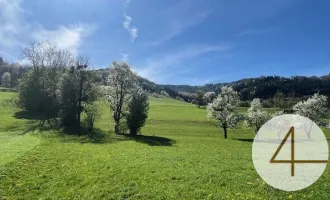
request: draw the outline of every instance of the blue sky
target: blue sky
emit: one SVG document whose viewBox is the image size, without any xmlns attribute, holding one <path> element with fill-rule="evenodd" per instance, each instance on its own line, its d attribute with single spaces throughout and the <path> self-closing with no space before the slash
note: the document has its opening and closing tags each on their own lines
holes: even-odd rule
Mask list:
<svg viewBox="0 0 330 200">
<path fill-rule="evenodd" d="M 330 28 L 329 24 L 330 16 L 330 1 L 324 0 L 314 1 L 292 0 L 138 0 L 58 0 L 51 1 L 36 0 L 0 0 L 0 56 L 10 61 L 16 61 L 20 59 L 20 49 L 30 42 L 37 40 L 52 40 L 58 43 L 58 47 L 70 49 L 75 55 L 89 56 L 95 68 L 108 67 L 112 60 L 127 60 L 138 74 L 158 83 L 199 85 L 207 83 L 227 82 L 249 77 L 257 77 L 263 75 L 281 75 L 285 76 L 298 75 L 324 75 L 330 73 Z"/>
</svg>

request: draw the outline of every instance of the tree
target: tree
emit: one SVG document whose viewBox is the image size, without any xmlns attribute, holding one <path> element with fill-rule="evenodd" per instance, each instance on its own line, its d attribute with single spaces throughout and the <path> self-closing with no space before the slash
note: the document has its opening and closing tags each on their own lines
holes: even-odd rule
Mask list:
<svg viewBox="0 0 330 200">
<path fill-rule="evenodd" d="M 149 108 L 148 98 L 146 94 L 140 90 L 139 92 L 135 93 L 128 105 L 128 113 L 126 117 L 127 127 L 129 128 L 131 136 L 132 135 L 136 135 L 145 124 L 145 122 L 148 116 L 148 112 Z"/>
<path fill-rule="evenodd" d="M 282 93 L 282 91 L 281 93 L 278 89 L 277 91 L 274 95 L 273 97 L 274 107 L 280 107 L 282 106 L 284 101 L 284 97 Z"/>
<path fill-rule="evenodd" d="M 7 73 L 4 73 L 1 79 L 2 83 L 3 86 L 6 87 L 10 87 L 11 85 L 11 74 L 9 72 L 5 72 Z"/>
<path fill-rule="evenodd" d="M 60 79 L 66 68 L 72 64 L 72 54 L 66 50 L 62 50 L 57 47 L 56 43 L 48 41 L 43 41 L 41 42 L 35 42 L 30 44 L 22 50 L 23 58 L 27 60 L 30 66 L 31 66 L 29 72 L 25 74 L 20 83 L 19 90 L 19 100 L 23 108 L 35 112 L 39 112 L 45 115 L 45 117 L 49 122 L 49 119 L 56 119 L 60 112 L 61 107 L 60 102 L 58 99 L 59 83 Z"/>
<path fill-rule="evenodd" d="M 241 118 L 241 116 L 236 113 L 235 114 L 235 110 L 240 100 L 239 101 L 239 96 L 237 92 L 235 91 L 230 87 L 225 86 L 221 88 L 221 92 L 218 96 L 213 102 L 209 104 L 207 108 L 208 112 L 208 116 L 209 118 L 213 118 L 219 121 L 221 129 L 222 127 L 224 131 L 224 137 L 227 138 L 227 129 L 235 127 L 237 125 Z"/>
<path fill-rule="evenodd" d="M 84 109 L 86 116 L 85 121 L 84 119 L 85 127 L 86 127 L 88 131 L 93 131 L 94 127 L 95 120 L 100 116 L 99 113 L 98 107 L 96 105 L 92 104 L 87 104 L 84 108 Z"/>
<path fill-rule="evenodd" d="M 130 100 L 134 94 L 137 90 L 137 78 L 136 74 L 132 72 L 130 66 L 125 61 L 121 62 L 113 61 L 109 71 L 110 71 L 107 82 L 108 87 L 107 88 L 107 95 L 110 106 L 113 113 L 113 118 L 115 122 L 115 132 L 119 134 L 119 130 L 120 120 L 122 119 L 124 111 L 124 107 Z"/>
<path fill-rule="evenodd" d="M 246 117 L 246 122 L 249 127 L 251 127 L 256 134 L 264 123 L 265 123 L 271 118 L 270 114 L 266 111 L 264 109 L 260 100 L 261 99 L 255 98 L 251 103 L 251 105 L 249 109 L 248 110 Z"/>
<path fill-rule="evenodd" d="M 315 123 L 319 125 L 323 125 L 325 123 L 323 119 L 327 114 L 327 97 L 323 95 L 317 93 L 305 101 L 301 101 L 296 104 L 293 106 L 293 110 L 298 114 L 302 116 L 306 117 L 315 122 Z"/>
<path fill-rule="evenodd" d="M 63 77 L 61 87 L 61 124 L 67 126 L 72 126 L 79 129 L 81 125 L 81 115 L 83 111 L 87 106 L 91 104 L 97 99 L 98 95 L 98 87 L 95 83 L 96 79 L 94 72 L 89 69 L 90 63 L 88 59 L 83 57 L 78 57 L 76 60 L 75 65 L 71 67 Z"/>
<path fill-rule="evenodd" d="M 202 104 L 203 106 L 204 96 L 204 92 L 200 90 L 197 90 L 196 93 L 196 97 L 197 105 L 198 109 Z"/>
<path fill-rule="evenodd" d="M 216 97 L 216 96 L 215 92 L 207 92 L 204 94 L 204 98 L 205 102 L 210 103 L 214 102 L 213 101 Z"/>
</svg>

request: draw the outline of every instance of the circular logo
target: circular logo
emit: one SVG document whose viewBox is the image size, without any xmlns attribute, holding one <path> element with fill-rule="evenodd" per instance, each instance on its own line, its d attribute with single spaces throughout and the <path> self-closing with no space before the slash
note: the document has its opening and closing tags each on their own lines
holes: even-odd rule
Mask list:
<svg viewBox="0 0 330 200">
<path fill-rule="evenodd" d="M 314 183 L 321 176 L 325 169 L 328 161 L 328 143 L 321 129 L 314 122 L 307 118 L 299 115 L 288 114 L 279 116 L 273 118 L 263 125 L 258 132 L 253 143 L 252 154 L 254 166 L 261 178 L 270 185 L 276 188 L 287 191 L 296 191 L 307 187 Z"/>
</svg>

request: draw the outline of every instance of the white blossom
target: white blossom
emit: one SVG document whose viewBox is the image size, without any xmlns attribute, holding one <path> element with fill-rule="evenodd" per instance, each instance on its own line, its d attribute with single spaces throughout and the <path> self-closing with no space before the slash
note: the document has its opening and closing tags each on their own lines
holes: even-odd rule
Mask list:
<svg viewBox="0 0 330 200">
<path fill-rule="evenodd" d="M 297 128 L 303 128 L 304 130 L 307 134 L 310 139 L 310 135 L 313 124 L 313 122 L 319 125 L 324 125 L 325 121 L 323 119 L 326 115 L 328 110 L 327 109 L 327 97 L 323 95 L 317 93 L 305 101 L 301 101 L 297 103 L 297 104 L 293 106 L 293 110 L 298 114 L 304 117 L 306 117 L 310 119 L 310 120 L 304 119 L 306 120 L 300 119 L 296 121 L 300 121 L 300 126 L 302 126 Z"/>
<path fill-rule="evenodd" d="M 220 126 L 224 129 L 225 138 L 227 138 L 227 128 L 232 128 L 236 126 L 240 120 L 240 116 L 235 113 L 235 110 L 240 100 L 239 101 L 239 96 L 237 92 L 235 91 L 230 87 L 223 86 L 221 90 L 223 90 L 222 91 L 214 101 L 207 106 L 208 116 L 209 118 L 213 118 L 219 121 L 220 122 Z"/>
<path fill-rule="evenodd" d="M 204 98 L 205 102 L 210 103 L 214 102 L 213 101 L 216 97 L 216 96 L 215 92 L 207 92 L 204 94 Z"/>
<path fill-rule="evenodd" d="M 139 91 L 138 86 L 137 78 L 136 74 L 132 72 L 130 66 L 125 62 L 118 62 L 114 61 L 110 68 L 110 73 L 107 80 L 106 95 L 108 99 L 110 107 L 113 112 L 113 117 L 116 123 L 115 130 L 118 134 L 118 129 L 120 120 L 123 116 L 125 110 L 125 106 L 130 100 L 135 93 Z"/>
<path fill-rule="evenodd" d="M 260 103 L 260 99 L 256 98 L 251 102 L 251 104 L 250 108 L 249 108 L 246 116 L 246 120 L 245 120 L 248 126 L 252 128 L 255 133 L 257 133 L 263 124 L 265 124 L 271 117 L 271 115 L 266 111 L 264 109 L 261 102 Z"/>
<path fill-rule="evenodd" d="M 6 72 L 2 75 L 1 79 L 2 85 L 6 87 L 10 87 L 11 83 L 11 74 L 8 72 Z"/>
<path fill-rule="evenodd" d="M 317 93 L 315 94 L 307 100 L 298 102 L 297 104 L 293 106 L 293 110 L 298 114 L 300 115 L 308 118 L 315 122 L 317 124 L 322 125 L 323 121 L 322 118 L 326 116 L 327 112 L 327 97 L 323 95 Z"/>
</svg>

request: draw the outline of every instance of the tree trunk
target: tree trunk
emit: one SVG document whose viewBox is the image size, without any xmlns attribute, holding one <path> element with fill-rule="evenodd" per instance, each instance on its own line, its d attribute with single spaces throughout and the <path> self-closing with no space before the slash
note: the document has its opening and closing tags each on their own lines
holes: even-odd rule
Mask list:
<svg viewBox="0 0 330 200">
<path fill-rule="evenodd" d="M 137 134 L 137 130 L 132 130 L 134 129 L 130 130 L 130 134 L 133 136 L 136 136 Z"/>
<path fill-rule="evenodd" d="M 224 138 L 227 139 L 227 127 L 222 128 L 224 129 Z"/>
<path fill-rule="evenodd" d="M 118 134 L 119 134 L 119 121 L 116 121 L 115 124 L 115 133 Z"/>
<path fill-rule="evenodd" d="M 77 115 L 78 113 L 77 120 L 77 127 L 79 130 L 80 126 L 81 121 L 80 123 L 81 117 L 81 100 L 79 100 L 78 103 L 78 111 Z"/>
</svg>

